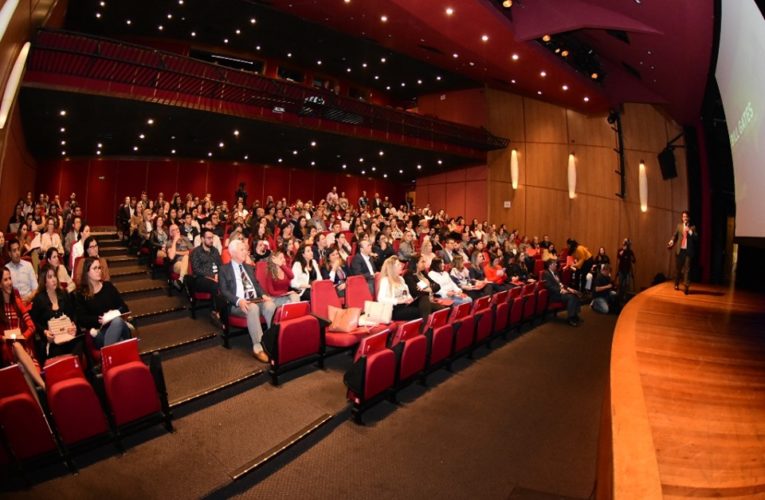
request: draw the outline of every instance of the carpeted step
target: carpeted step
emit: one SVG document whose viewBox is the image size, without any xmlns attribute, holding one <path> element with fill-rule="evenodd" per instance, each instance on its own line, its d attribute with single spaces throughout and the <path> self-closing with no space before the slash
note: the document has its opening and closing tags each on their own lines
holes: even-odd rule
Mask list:
<svg viewBox="0 0 765 500">
<path fill-rule="evenodd" d="M 161 280 L 154 280 L 146 276 L 136 275 L 133 279 L 123 278 L 125 279 L 114 284 L 128 302 L 133 298 L 138 298 L 142 296 L 156 296 L 160 294 L 166 295 L 166 289 L 167 285 L 165 281 Z"/>
<path fill-rule="evenodd" d="M 142 354 L 148 354 L 163 351 L 163 357 L 175 355 L 179 348 L 194 343 L 215 339 L 219 330 L 206 319 L 194 320 L 187 316 L 173 321 L 163 321 L 141 326 L 137 330 L 137 336 L 140 340 L 139 347 Z M 216 339 L 215 346 L 220 345 Z"/>
<path fill-rule="evenodd" d="M 129 265 L 138 265 L 138 258 L 135 256 L 128 255 L 123 252 L 113 255 L 103 255 L 108 261 L 110 268 L 114 268 L 123 267 Z"/>
<path fill-rule="evenodd" d="M 146 266 L 137 264 L 121 266 L 112 270 L 110 268 L 110 279 L 116 283 L 126 279 L 133 279 L 137 276 L 148 276 L 149 271 Z"/>
<path fill-rule="evenodd" d="M 131 298 L 126 301 L 134 319 L 140 320 L 151 317 L 161 316 L 167 314 L 186 310 L 187 306 L 180 297 L 176 296 L 169 297 L 164 294 L 159 296 L 155 296 L 136 298 Z"/>
<path fill-rule="evenodd" d="M 97 238 L 99 247 L 117 247 L 124 248 L 124 242 L 113 235 L 111 237 Z"/>
<path fill-rule="evenodd" d="M 107 258 L 111 258 L 113 256 L 128 256 L 126 247 L 115 246 L 113 247 L 102 247 L 104 248 L 99 247 L 99 255 L 103 256 Z"/>
</svg>

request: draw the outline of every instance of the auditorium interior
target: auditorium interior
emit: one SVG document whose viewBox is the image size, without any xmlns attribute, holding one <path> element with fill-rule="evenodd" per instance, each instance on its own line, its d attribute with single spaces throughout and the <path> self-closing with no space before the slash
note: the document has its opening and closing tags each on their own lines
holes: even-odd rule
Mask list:
<svg viewBox="0 0 765 500">
<path fill-rule="evenodd" d="M 3 264 L 0 361 L 0 495 L 12 498 L 167 498 L 382 498 L 637 499 L 708 497 L 765 498 L 765 265 L 765 230 L 757 214 L 759 186 L 765 187 L 757 143 L 753 167 L 745 171 L 741 153 L 763 125 L 758 96 L 734 112 L 722 68 L 745 61 L 749 48 L 728 53 L 728 37 L 746 45 L 746 32 L 728 36 L 728 0 L 133 0 L 5 0 L 0 3 L 0 258 Z M 77 309 L 66 354 L 34 309 L 49 296 L 66 297 Z M 81 315 L 108 284 L 124 306 L 90 328 Z M 197 265 L 200 248 L 218 255 L 211 293 Z M 751 25 L 765 26 L 757 1 L 743 0 Z M 263 291 L 286 272 L 291 290 L 280 296 Z M 383 297 L 398 279 L 411 299 Z M 123 325 L 128 338 L 111 344 L 110 325 Z M 19 284 L 28 267 L 32 286 Z"/>
</svg>

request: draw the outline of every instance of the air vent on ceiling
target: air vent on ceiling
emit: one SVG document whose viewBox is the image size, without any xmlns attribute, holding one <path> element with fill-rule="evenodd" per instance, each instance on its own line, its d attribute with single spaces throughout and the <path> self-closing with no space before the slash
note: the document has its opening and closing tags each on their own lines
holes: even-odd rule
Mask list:
<svg viewBox="0 0 765 500">
<path fill-rule="evenodd" d="M 622 65 L 627 72 L 628 72 L 633 76 L 638 79 L 641 80 L 641 75 L 637 69 L 630 65 L 625 62 L 622 61 Z"/>
<path fill-rule="evenodd" d="M 625 43 L 630 44 L 630 41 L 629 36 L 626 31 L 620 30 L 606 30 L 606 34 L 607 33 L 613 37 Z"/>
<path fill-rule="evenodd" d="M 418 44 L 418 46 L 424 50 L 437 54 L 442 55 L 446 55 L 442 51 L 434 47 L 428 45 L 422 44 Z"/>
</svg>

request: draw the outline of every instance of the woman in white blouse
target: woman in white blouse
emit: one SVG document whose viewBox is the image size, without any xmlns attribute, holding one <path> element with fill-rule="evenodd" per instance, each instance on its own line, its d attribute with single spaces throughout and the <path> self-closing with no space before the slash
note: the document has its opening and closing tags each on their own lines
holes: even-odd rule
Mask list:
<svg viewBox="0 0 765 500">
<path fill-rule="evenodd" d="M 90 226 L 86 224 L 83 227 L 80 234 L 80 239 L 75 243 L 72 246 L 70 257 L 70 269 L 72 269 L 72 278 L 74 278 L 74 264 L 77 258 L 85 254 L 83 243 L 90 235 Z"/>
<path fill-rule="evenodd" d="M 383 303 L 393 305 L 392 318 L 395 321 L 407 321 L 416 319 L 422 317 L 419 308 L 414 298 L 410 295 L 408 287 L 404 280 L 401 276 L 402 266 L 397 256 L 392 256 L 384 261 L 381 270 L 381 275 L 377 297 L 377 301 Z"/>
<path fill-rule="evenodd" d="M 436 293 L 440 298 L 453 300 L 455 305 L 472 302 L 472 299 L 462 291 L 452 279 L 448 273 L 443 270 L 443 264 L 442 260 L 438 258 L 434 258 L 431 263 L 430 270 L 428 277 L 440 285 L 440 290 Z"/>
<path fill-rule="evenodd" d="M 56 229 L 56 220 L 52 217 L 47 219 L 47 230 L 41 235 L 40 248 L 41 253 L 45 253 L 52 247 L 58 250 L 62 254 L 64 253 L 63 244 L 60 236 Z"/>
<path fill-rule="evenodd" d="M 310 293 L 311 285 L 314 281 L 322 279 L 322 276 L 318 264 L 313 257 L 312 247 L 306 244 L 301 247 L 292 268 L 293 278 L 290 283 L 291 288 L 298 292 L 301 301 L 310 301 Z"/>
</svg>

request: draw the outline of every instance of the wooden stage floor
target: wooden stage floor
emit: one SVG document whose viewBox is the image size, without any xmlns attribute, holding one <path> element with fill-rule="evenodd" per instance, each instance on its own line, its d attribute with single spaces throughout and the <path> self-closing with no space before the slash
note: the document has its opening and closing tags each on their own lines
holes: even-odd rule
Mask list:
<svg viewBox="0 0 765 500">
<path fill-rule="evenodd" d="M 765 295 L 706 285 L 693 285 L 688 297 L 666 282 L 643 292 L 629 303 L 618 320 L 613 341 L 611 364 L 610 416 L 603 423 L 612 440 L 612 495 L 616 498 L 685 498 L 690 497 L 765 498 Z"/>
</svg>

